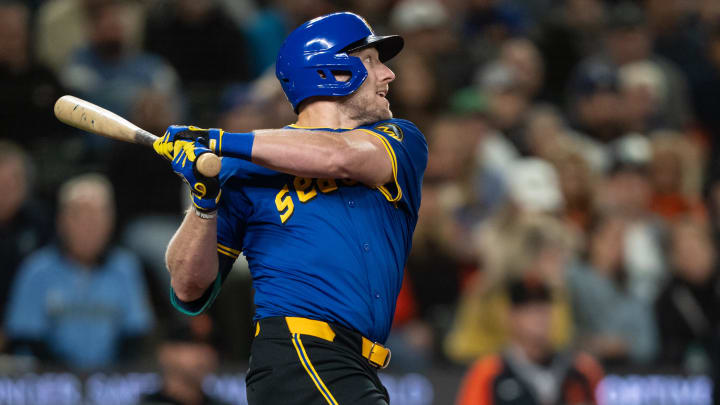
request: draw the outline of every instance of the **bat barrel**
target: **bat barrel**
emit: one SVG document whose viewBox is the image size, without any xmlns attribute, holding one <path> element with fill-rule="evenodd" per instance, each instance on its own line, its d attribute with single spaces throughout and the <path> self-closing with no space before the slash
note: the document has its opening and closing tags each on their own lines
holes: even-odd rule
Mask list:
<svg viewBox="0 0 720 405">
<path fill-rule="evenodd" d="M 113 139 L 140 144 L 147 147 L 151 147 L 157 136 L 138 127 L 120 116 L 89 102 L 73 96 L 65 95 L 57 100 L 54 107 L 55 116 L 62 122 L 73 127 Z M 198 171 L 207 177 L 214 177 L 219 173 L 221 166 L 220 158 L 212 153 L 205 153 L 199 157 L 197 163 Z"/>
</svg>

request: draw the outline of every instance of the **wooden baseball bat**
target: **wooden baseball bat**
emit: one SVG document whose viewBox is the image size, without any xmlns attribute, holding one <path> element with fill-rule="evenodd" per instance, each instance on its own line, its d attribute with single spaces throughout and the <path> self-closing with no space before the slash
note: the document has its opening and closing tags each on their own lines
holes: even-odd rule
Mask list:
<svg viewBox="0 0 720 405">
<path fill-rule="evenodd" d="M 113 139 L 152 147 L 153 143 L 158 137 L 140 128 L 118 115 L 85 100 L 69 95 L 64 95 L 57 100 L 54 107 L 55 116 L 62 122 L 73 127 Z M 209 177 L 214 177 L 219 173 L 221 166 L 220 158 L 213 153 L 203 153 L 196 162 L 199 173 Z"/>
</svg>

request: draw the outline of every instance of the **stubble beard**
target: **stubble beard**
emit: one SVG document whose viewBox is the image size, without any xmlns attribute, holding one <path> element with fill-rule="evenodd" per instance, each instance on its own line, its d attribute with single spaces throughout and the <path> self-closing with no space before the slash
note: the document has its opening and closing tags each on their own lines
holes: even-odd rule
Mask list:
<svg viewBox="0 0 720 405">
<path fill-rule="evenodd" d="M 379 103 L 373 98 L 378 96 L 374 93 L 370 94 L 362 94 L 357 92 L 347 96 L 343 97 L 340 104 L 340 111 L 351 119 L 355 121 L 359 122 L 359 126 L 370 124 L 392 118 L 393 114 L 389 108 Z"/>
</svg>

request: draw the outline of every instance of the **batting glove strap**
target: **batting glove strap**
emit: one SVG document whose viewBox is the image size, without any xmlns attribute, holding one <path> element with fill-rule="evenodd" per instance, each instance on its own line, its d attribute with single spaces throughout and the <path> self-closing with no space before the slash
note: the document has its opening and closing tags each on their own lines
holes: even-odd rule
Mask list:
<svg viewBox="0 0 720 405">
<path fill-rule="evenodd" d="M 220 196 L 219 192 L 215 198 L 199 198 L 195 193 L 191 191 L 191 195 L 194 207 L 200 217 L 206 219 L 210 219 L 214 218 L 213 214 L 217 211 L 217 206 Z M 206 214 L 205 216 L 199 213 Z"/>
<path fill-rule="evenodd" d="M 199 141 L 207 146 L 213 152 L 219 156 L 226 156 L 239 158 L 250 161 L 255 137 L 254 133 L 236 133 L 226 132 L 220 129 L 211 129 L 207 131 L 207 141 L 203 141 L 202 137 Z"/>
</svg>

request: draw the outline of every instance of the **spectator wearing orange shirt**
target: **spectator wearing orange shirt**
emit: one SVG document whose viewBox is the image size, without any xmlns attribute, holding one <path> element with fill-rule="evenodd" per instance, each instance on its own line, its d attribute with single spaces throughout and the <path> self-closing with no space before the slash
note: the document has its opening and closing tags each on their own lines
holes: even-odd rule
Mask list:
<svg viewBox="0 0 720 405">
<path fill-rule="evenodd" d="M 551 304 L 551 292 L 547 286 L 536 280 L 525 278 L 509 282 L 508 289 L 511 302 L 510 309 L 510 340 L 508 346 L 500 353 L 483 358 L 475 363 L 466 375 L 456 402 L 457 405 L 508 405 L 512 404 L 543 405 L 564 404 L 568 405 L 595 404 L 595 389 L 603 375 L 603 371 L 597 362 L 589 355 L 570 351 L 553 352 L 550 336 Z"/>
</svg>

